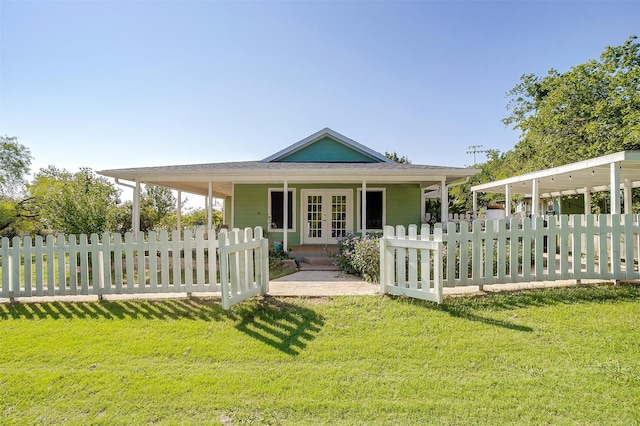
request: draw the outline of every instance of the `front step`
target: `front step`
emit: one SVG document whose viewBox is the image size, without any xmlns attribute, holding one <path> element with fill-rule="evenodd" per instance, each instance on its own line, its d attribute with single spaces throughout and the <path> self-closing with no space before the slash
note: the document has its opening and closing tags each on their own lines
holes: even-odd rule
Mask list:
<svg viewBox="0 0 640 426">
<path fill-rule="evenodd" d="M 325 256 L 307 256 L 303 257 L 302 262 L 307 263 L 312 265 L 323 266 L 328 266 L 333 264 L 333 258 L 332 258 Z"/>
<path fill-rule="evenodd" d="M 300 266 L 300 270 L 305 270 L 310 271 L 314 270 L 321 271 L 336 271 L 340 269 L 333 264 L 333 258 L 325 256 L 305 256 L 299 264 Z"/>
<path fill-rule="evenodd" d="M 338 267 L 334 265 L 322 265 L 306 263 L 305 261 L 299 263 L 299 270 L 302 271 L 339 271 Z"/>
<path fill-rule="evenodd" d="M 334 258 L 329 254 L 336 251 L 334 246 L 295 246 L 290 250 L 289 254 L 297 259 L 299 263 L 299 269 L 309 271 L 337 271 L 340 269 L 333 265 Z"/>
</svg>

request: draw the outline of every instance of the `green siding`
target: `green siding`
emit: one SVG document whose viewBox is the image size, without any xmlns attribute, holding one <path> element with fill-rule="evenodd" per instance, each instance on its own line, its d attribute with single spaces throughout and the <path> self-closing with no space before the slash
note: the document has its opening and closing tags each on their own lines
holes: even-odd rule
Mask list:
<svg viewBox="0 0 640 426">
<path fill-rule="evenodd" d="M 347 163 L 352 162 L 379 162 L 378 160 L 357 151 L 329 137 L 325 137 L 301 149 L 292 153 L 277 161 L 284 162 L 343 162 Z"/>
<path fill-rule="evenodd" d="M 235 184 L 234 189 L 234 227 L 239 228 L 261 226 L 267 231 L 268 214 L 268 189 L 282 187 L 275 184 Z M 416 184 L 369 184 L 368 189 L 375 189 L 384 188 L 386 195 L 386 224 L 391 225 L 421 224 L 421 206 L 420 187 Z M 355 232 L 358 222 L 358 201 L 357 197 L 360 186 L 355 184 L 347 184 L 326 186 L 326 184 L 307 184 L 303 185 L 289 185 L 289 189 L 295 191 L 295 232 L 289 232 L 288 237 L 289 246 L 300 245 L 301 217 L 301 190 L 316 189 L 320 190 L 331 189 L 352 189 L 352 224 Z M 273 232 L 268 236 L 271 241 L 284 239 L 282 232 Z"/>
<path fill-rule="evenodd" d="M 403 225 L 406 227 L 411 224 L 421 225 L 421 190 L 418 184 L 411 185 L 409 184 L 399 184 L 397 185 L 384 185 L 386 189 L 386 217 L 387 225 Z"/>
</svg>

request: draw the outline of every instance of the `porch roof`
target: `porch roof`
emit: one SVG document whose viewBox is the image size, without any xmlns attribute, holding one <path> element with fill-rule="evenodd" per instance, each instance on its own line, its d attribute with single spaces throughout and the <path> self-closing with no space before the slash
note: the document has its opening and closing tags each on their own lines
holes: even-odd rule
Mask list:
<svg viewBox="0 0 640 426">
<path fill-rule="evenodd" d="M 533 188 L 533 181 L 537 180 L 539 198 L 549 198 L 568 195 L 583 194 L 587 192 L 611 191 L 612 167 L 618 167 L 619 177 L 618 183 L 626 187 L 640 187 L 640 151 L 623 151 L 583 161 L 520 175 L 487 183 L 476 185 L 471 187 L 472 192 L 497 193 L 506 193 L 508 187 L 510 195 L 520 194 L 528 197 L 532 196 Z"/>
<path fill-rule="evenodd" d="M 236 162 L 215 163 L 101 170 L 96 172 L 104 176 L 160 186 L 200 195 L 208 195 L 209 181 L 213 186 L 213 196 L 220 197 L 231 195 L 233 183 L 282 183 L 286 180 L 290 183 L 358 183 L 364 181 L 371 183 L 420 183 L 423 188 L 435 187 L 443 182 L 450 184 L 478 173 L 478 169 L 425 165 L 394 163 L 337 163 L 244 161 Z"/>
</svg>

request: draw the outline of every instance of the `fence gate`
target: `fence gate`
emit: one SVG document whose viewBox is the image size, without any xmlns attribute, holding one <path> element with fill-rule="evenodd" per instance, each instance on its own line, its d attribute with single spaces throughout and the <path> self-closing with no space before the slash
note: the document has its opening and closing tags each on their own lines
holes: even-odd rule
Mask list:
<svg viewBox="0 0 640 426">
<path fill-rule="evenodd" d="M 220 277 L 222 306 L 226 311 L 232 306 L 254 296 L 268 293 L 269 273 L 268 240 L 262 237 L 262 227 L 256 227 L 255 232 L 250 228 L 246 228 L 242 231 L 236 228 L 226 233 L 221 233 L 219 237 L 219 245 Z"/>
<path fill-rule="evenodd" d="M 408 235 L 406 235 L 405 227 L 400 225 L 395 228 L 386 225 L 380 244 L 380 292 L 406 296 L 441 303 L 443 286 L 442 279 L 442 230 L 437 227 L 431 235 L 429 225 L 423 225 L 419 236 L 417 232 L 417 225 L 410 225 Z"/>
</svg>

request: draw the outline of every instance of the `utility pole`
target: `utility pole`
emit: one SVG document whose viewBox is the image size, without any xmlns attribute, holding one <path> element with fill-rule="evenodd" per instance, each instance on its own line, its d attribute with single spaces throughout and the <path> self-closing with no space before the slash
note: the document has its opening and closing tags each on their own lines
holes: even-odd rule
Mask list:
<svg viewBox="0 0 640 426">
<path fill-rule="evenodd" d="M 487 150 L 482 150 L 483 145 L 472 145 L 468 147 L 467 154 L 473 154 L 473 159 L 474 159 L 473 163 L 474 167 L 477 163 L 476 162 L 476 154 L 481 153 L 485 153 L 489 151 Z"/>
</svg>

